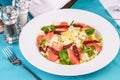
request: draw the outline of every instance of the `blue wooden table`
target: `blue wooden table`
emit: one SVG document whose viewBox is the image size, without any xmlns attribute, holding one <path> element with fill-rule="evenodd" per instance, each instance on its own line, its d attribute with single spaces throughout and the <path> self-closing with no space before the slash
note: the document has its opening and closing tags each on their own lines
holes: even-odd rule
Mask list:
<svg viewBox="0 0 120 80">
<path fill-rule="evenodd" d="M 6 46 L 10 46 L 14 51 L 14 52 L 22 61 L 28 68 L 38 76 L 42 78 L 42 80 L 119 80 L 120 78 L 120 52 L 119 50 L 118 54 L 112 62 L 108 65 L 100 70 L 96 71 L 96 72 L 85 75 L 79 76 L 61 76 L 50 74 L 38 69 L 33 66 L 23 57 L 19 48 L 19 42 L 14 44 L 7 44 L 3 39 L 3 34 L 0 34 L 0 80 L 35 80 L 28 72 L 21 67 L 19 66 L 15 66 L 10 63 L 9 62 L 5 57 L 2 52 L 2 48 Z M 80 9 L 89 11 L 97 14 L 103 17 L 113 24 L 114 27 L 117 28 L 117 25 L 114 20 L 113 20 L 108 17 L 108 13 L 106 12 L 104 8 L 99 1 L 100 0 L 79 0 L 70 8 L 76 9 Z M 11 3 L 12 0 L 0 0 L 0 4 L 1 3 L 4 5 L 2 6 L 11 5 L 12 1 Z M 109 34 L 108 36 L 110 36 Z M 109 53 L 108 54 L 109 56 Z"/>
</svg>

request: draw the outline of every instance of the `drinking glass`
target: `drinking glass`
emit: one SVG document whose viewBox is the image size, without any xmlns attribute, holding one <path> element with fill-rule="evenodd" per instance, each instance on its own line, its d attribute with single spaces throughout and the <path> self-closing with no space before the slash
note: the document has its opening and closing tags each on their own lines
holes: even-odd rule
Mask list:
<svg viewBox="0 0 120 80">
<path fill-rule="evenodd" d="M 18 26 L 16 24 L 18 16 L 18 12 L 17 11 L 14 7 L 10 6 L 5 6 L 7 7 L 4 7 L 2 11 L 2 15 L 1 18 L 4 24 L 4 30 L 3 37 L 5 41 L 9 43 L 13 43 L 17 41 L 18 41 L 19 35 L 20 31 L 19 33 Z"/>
</svg>

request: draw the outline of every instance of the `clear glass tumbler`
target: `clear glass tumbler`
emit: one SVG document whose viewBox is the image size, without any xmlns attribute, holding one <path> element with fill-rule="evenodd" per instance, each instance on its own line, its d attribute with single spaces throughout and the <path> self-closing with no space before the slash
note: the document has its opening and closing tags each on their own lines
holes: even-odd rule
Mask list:
<svg viewBox="0 0 120 80">
<path fill-rule="evenodd" d="M 19 33 L 18 26 L 16 24 L 18 16 L 18 13 L 16 9 L 15 11 L 15 8 L 11 6 L 5 6 L 7 7 L 3 8 L 2 12 L 2 16 L 1 17 L 4 24 L 4 30 L 3 37 L 5 41 L 9 43 L 13 43 L 17 41 L 18 41 L 19 35 L 20 31 Z"/>
</svg>

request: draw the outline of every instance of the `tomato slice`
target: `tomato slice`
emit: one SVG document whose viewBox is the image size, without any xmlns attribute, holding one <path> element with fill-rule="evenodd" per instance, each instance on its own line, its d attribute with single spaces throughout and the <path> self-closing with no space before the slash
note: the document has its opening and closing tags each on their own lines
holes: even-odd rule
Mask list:
<svg viewBox="0 0 120 80">
<path fill-rule="evenodd" d="M 79 60 L 78 59 L 74 54 L 75 54 L 73 50 L 71 49 L 67 49 L 68 54 L 71 62 L 71 64 L 79 64 Z"/>
</svg>

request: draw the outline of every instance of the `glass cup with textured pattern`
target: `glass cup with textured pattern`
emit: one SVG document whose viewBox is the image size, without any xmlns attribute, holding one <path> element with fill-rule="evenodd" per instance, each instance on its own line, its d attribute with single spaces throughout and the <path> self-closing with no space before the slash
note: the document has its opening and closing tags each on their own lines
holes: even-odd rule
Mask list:
<svg viewBox="0 0 120 80">
<path fill-rule="evenodd" d="M 18 16 L 18 13 L 16 9 L 15 11 L 15 8 L 11 6 L 5 6 L 7 7 L 3 8 L 2 12 L 2 16 L 1 17 L 4 24 L 4 30 L 3 37 L 5 41 L 9 43 L 13 43 L 17 41 L 18 41 L 19 36 L 19 32 L 18 27 L 16 24 Z"/>
</svg>

